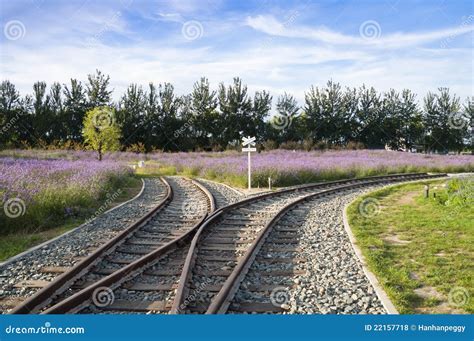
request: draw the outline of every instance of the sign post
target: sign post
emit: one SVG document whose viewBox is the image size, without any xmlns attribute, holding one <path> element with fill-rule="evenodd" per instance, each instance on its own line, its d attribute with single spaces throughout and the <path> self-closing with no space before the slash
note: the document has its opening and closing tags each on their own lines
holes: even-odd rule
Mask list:
<svg viewBox="0 0 474 341">
<path fill-rule="evenodd" d="M 256 137 L 252 137 L 248 136 L 249 137 L 243 137 L 242 139 L 242 143 L 243 149 L 242 147 L 242 152 L 247 152 L 248 154 L 248 189 L 251 189 L 251 152 L 256 152 L 256 148 L 254 147 L 255 145 Z"/>
</svg>

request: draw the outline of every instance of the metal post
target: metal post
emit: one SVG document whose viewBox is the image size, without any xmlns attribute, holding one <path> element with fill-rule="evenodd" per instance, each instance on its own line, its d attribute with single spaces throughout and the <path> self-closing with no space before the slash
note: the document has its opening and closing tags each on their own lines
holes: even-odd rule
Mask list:
<svg viewBox="0 0 474 341">
<path fill-rule="evenodd" d="M 242 152 L 247 152 L 248 154 L 248 188 L 250 191 L 251 187 L 251 152 L 255 152 L 258 150 L 254 147 L 256 138 L 248 136 L 249 137 L 243 137 L 242 140 L 242 144 L 244 148 L 242 148 Z"/>
<path fill-rule="evenodd" d="M 425 198 L 429 198 L 429 185 L 425 185 L 424 190 L 424 196 Z"/>
<path fill-rule="evenodd" d="M 252 153 L 248 152 L 248 189 L 251 189 L 251 154 Z"/>
</svg>

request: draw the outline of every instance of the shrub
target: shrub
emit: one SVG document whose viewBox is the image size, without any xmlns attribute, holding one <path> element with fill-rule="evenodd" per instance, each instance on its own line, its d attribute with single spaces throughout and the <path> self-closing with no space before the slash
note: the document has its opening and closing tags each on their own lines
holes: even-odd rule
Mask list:
<svg viewBox="0 0 474 341">
<path fill-rule="evenodd" d="M 290 150 L 299 150 L 303 149 L 302 145 L 299 143 L 295 141 L 289 141 L 282 143 L 280 146 L 281 149 Z"/>
<path fill-rule="evenodd" d="M 267 140 L 262 143 L 263 150 L 264 149 L 266 151 L 273 150 L 278 148 L 278 145 L 276 141 L 272 140 Z"/>
<path fill-rule="evenodd" d="M 349 141 L 346 146 L 346 149 L 351 150 L 361 150 L 366 148 L 364 144 L 361 142 Z"/>
<path fill-rule="evenodd" d="M 474 178 L 464 178 L 466 179 L 459 178 L 449 180 L 448 185 L 448 200 L 446 201 L 446 205 L 461 206 L 474 206 Z"/>
<path fill-rule="evenodd" d="M 309 151 L 313 150 L 314 146 L 314 142 L 312 138 L 307 138 L 303 140 L 303 148 L 305 151 Z"/>
<path fill-rule="evenodd" d="M 140 142 L 132 144 L 126 148 L 126 152 L 131 152 L 139 154 L 144 154 L 146 151 L 145 145 L 143 143 Z"/>
</svg>

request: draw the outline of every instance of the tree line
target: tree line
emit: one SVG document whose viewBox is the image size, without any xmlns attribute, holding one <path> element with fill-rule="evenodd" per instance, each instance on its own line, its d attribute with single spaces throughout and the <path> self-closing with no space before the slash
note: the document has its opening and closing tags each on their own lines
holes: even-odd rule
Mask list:
<svg viewBox="0 0 474 341">
<path fill-rule="evenodd" d="M 276 98 L 275 111 L 272 112 L 272 95 L 264 90 L 250 94 L 246 85 L 237 76 L 229 86 L 221 82 L 216 89 L 212 89 L 207 78 L 202 78 L 194 84 L 191 93 L 184 95 L 177 95 L 171 83 L 150 84 L 146 88 L 132 83 L 117 102 L 113 101 L 110 77 L 97 70 L 94 74 L 88 75 L 86 83 L 72 78 L 68 84 L 53 83 L 49 88 L 45 82 L 34 82 L 32 94 L 21 96 L 14 84 L 7 80 L 0 82 L 0 144 L 1 148 L 24 147 L 37 147 L 82 148 L 84 142 L 82 133 L 85 114 L 94 108 L 106 106 L 112 109 L 114 122 L 121 130 L 120 147 L 125 150 L 148 152 L 153 150 L 174 151 L 220 150 L 239 146 L 242 136 L 256 136 L 264 148 L 303 148 L 307 149 L 356 146 L 371 148 L 382 148 L 386 146 L 398 150 L 418 150 L 428 152 L 440 152 L 474 150 L 473 131 L 473 101 L 468 99 L 463 101 L 444 87 L 427 94 L 419 104 L 414 92 L 408 89 L 379 92 L 372 87 L 349 88 L 332 81 L 321 87 L 312 87 L 306 92 L 303 105 L 299 104 L 293 95 L 285 93 Z"/>
</svg>

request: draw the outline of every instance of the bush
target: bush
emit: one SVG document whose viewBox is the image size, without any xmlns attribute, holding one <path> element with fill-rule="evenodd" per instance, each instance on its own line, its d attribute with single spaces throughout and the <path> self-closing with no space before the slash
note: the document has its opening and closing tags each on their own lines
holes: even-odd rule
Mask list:
<svg viewBox="0 0 474 341">
<path fill-rule="evenodd" d="M 317 141 L 313 146 L 314 149 L 319 150 L 325 150 L 329 149 L 330 145 L 325 141 Z"/>
<path fill-rule="evenodd" d="M 346 146 L 346 149 L 351 150 L 361 150 L 366 148 L 364 144 L 361 142 L 349 141 Z"/>
<path fill-rule="evenodd" d="M 238 143 L 233 144 L 235 143 L 230 143 L 226 146 L 225 150 L 228 151 L 240 151 L 241 149 L 241 145 Z"/>
<path fill-rule="evenodd" d="M 276 141 L 272 140 L 267 140 L 262 143 L 263 150 L 264 149 L 266 151 L 273 150 L 278 148 L 278 145 Z"/>
<path fill-rule="evenodd" d="M 74 150 L 78 151 L 80 150 L 84 150 L 84 145 L 83 147 L 82 143 L 70 140 L 68 140 L 64 142 L 61 147 L 64 149 L 69 150 Z"/>
<path fill-rule="evenodd" d="M 314 142 L 312 138 L 307 138 L 303 140 L 303 148 L 305 151 L 309 151 L 313 150 L 314 146 Z"/>
<path fill-rule="evenodd" d="M 223 151 L 222 147 L 221 146 L 217 144 L 213 144 L 211 149 L 213 153 L 214 152 L 219 152 Z"/>
<path fill-rule="evenodd" d="M 457 178 L 449 181 L 448 184 L 448 200 L 446 201 L 446 205 L 461 206 L 470 206 L 474 205 L 474 178 L 470 178 L 464 179 Z"/>
<path fill-rule="evenodd" d="M 302 150 L 303 148 L 302 144 L 299 143 L 295 141 L 289 141 L 282 143 L 280 146 L 281 149 L 290 150 Z"/>
<path fill-rule="evenodd" d="M 131 152 L 139 154 L 144 154 L 146 151 L 145 145 L 143 143 L 139 142 L 131 145 L 126 148 L 126 152 Z"/>
</svg>

